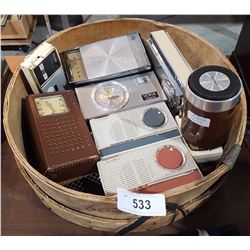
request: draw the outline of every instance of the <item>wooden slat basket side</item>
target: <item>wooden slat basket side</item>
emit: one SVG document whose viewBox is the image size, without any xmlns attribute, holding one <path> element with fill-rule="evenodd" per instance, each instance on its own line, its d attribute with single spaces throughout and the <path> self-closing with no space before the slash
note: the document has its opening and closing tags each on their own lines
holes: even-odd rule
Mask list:
<svg viewBox="0 0 250 250">
<path fill-rule="evenodd" d="M 119 211 L 116 207 L 116 196 L 100 196 L 77 192 L 73 190 L 66 188 L 48 179 L 35 170 L 28 162 L 26 158 L 24 149 L 21 125 L 21 101 L 27 94 L 24 85 L 26 81 L 19 68 L 14 74 L 6 93 L 4 108 L 4 125 L 7 138 L 20 169 L 23 169 L 42 192 L 43 192 L 53 200 L 66 207 L 78 212 L 84 216 L 94 217 L 98 220 L 104 219 L 129 220 L 134 220 L 136 216 Z M 103 39 L 133 32 L 139 32 L 145 40 L 148 38 L 151 31 L 163 29 L 168 31 L 183 54 L 194 69 L 204 65 L 215 64 L 227 67 L 235 71 L 233 67 L 226 57 L 216 48 L 198 36 L 185 30 L 172 25 L 141 19 L 113 19 L 93 23 L 80 25 L 60 32 L 46 40 L 51 43 L 61 52 L 80 45 Z M 231 169 L 227 165 L 223 164 L 200 181 L 180 187 L 170 191 L 164 192 L 169 201 L 177 203 L 181 205 L 187 204 L 198 198 Z M 241 101 L 235 112 L 235 117 L 233 126 L 227 142 L 225 153 L 227 155 L 232 145 L 237 144 L 241 145 L 244 135 L 246 123 L 246 102 L 244 90 L 241 95 Z M 161 219 L 156 217 L 156 222 Z M 82 226 L 88 226 L 88 223 L 84 224 Z"/>
<path fill-rule="evenodd" d="M 129 219 L 122 219 L 118 220 L 113 218 L 101 218 L 94 216 L 84 214 L 66 207 L 52 199 L 37 186 L 35 182 L 31 179 L 27 173 L 21 165 L 22 164 L 17 164 L 20 171 L 28 183 L 36 194 L 41 200 L 47 208 L 51 210 L 56 214 L 64 219 L 81 226 L 96 230 L 111 232 L 117 232 L 123 228 L 133 223 L 137 218 L 131 220 Z M 183 218 L 183 216 L 179 211 L 173 212 L 168 210 L 167 216 L 161 217 L 153 217 L 137 228 L 133 232 L 151 231 L 157 229 L 175 222 Z M 187 214 L 200 206 L 213 195 L 223 182 L 222 181 L 207 191 L 193 200 L 189 202 L 182 207 Z"/>
</svg>

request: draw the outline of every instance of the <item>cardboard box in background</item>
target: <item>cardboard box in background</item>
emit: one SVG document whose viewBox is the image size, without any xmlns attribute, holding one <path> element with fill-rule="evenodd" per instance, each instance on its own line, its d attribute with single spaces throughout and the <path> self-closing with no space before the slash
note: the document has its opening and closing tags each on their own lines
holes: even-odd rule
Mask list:
<svg viewBox="0 0 250 250">
<path fill-rule="evenodd" d="M 14 16 L 15 15 L 11 16 L 10 20 L 5 26 L 1 26 L 1 39 L 27 39 L 29 35 L 30 31 L 31 23 L 32 25 L 33 16 L 31 16 L 23 15 L 21 19 L 19 20 Z"/>
</svg>

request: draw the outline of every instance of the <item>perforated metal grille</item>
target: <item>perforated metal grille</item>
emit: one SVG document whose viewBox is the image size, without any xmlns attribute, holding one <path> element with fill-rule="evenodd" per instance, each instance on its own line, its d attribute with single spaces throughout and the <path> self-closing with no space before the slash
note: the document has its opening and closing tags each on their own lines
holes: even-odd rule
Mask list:
<svg viewBox="0 0 250 250">
<path fill-rule="evenodd" d="M 65 187 L 72 189 L 76 191 L 82 192 L 95 194 L 100 195 L 104 195 L 104 191 L 103 190 L 98 172 L 97 172 L 83 178 L 80 180 L 75 181 L 65 185 Z"/>
</svg>

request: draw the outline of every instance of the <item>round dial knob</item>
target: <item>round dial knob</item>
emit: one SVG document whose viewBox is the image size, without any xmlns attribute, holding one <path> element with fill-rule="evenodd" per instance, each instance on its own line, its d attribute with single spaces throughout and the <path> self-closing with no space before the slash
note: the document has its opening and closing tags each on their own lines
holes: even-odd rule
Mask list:
<svg viewBox="0 0 250 250">
<path fill-rule="evenodd" d="M 92 98 L 94 102 L 97 106 L 98 107 L 106 111 L 109 111 L 118 110 L 125 106 L 127 104 L 129 97 L 129 93 L 126 87 L 123 85 L 119 83 L 114 81 L 109 81 L 111 82 L 105 82 L 97 85 L 97 86 L 94 91 Z"/>
<path fill-rule="evenodd" d="M 163 167 L 169 170 L 174 170 L 182 166 L 184 162 L 183 154 L 182 154 L 180 150 L 172 146 L 165 146 L 157 151 L 156 158 L 159 164 Z"/>
<path fill-rule="evenodd" d="M 147 126 L 155 128 L 159 127 L 163 125 L 165 121 L 165 117 L 163 113 L 157 108 L 150 108 L 145 112 L 143 117 L 143 121 Z"/>
</svg>

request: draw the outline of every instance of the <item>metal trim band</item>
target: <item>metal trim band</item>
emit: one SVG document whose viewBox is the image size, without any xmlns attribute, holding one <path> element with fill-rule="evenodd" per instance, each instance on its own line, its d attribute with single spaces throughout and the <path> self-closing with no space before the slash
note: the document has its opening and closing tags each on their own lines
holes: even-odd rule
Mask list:
<svg viewBox="0 0 250 250">
<path fill-rule="evenodd" d="M 120 153 L 120 152 L 132 149 L 150 144 L 164 140 L 171 138 L 177 137 L 182 135 L 181 134 L 180 131 L 178 129 L 170 131 L 155 135 L 149 136 L 145 138 L 142 138 L 134 140 L 119 144 L 113 145 L 107 148 L 102 149 L 99 151 L 100 155 L 101 158 Z"/>
<path fill-rule="evenodd" d="M 216 113 L 227 111 L 235 107 L 238 103 L 240 99 L 240 93 L 241 95 L 242 86 L 241 88 L 237 95 L 229 99 L 221 101 L 208 100 L 200 97 L 195 94 L 189 87 L 187 84 L 185 94 L 185 98 L 194 106 L 200 110 L 207 112 L 211 112 Z"/>
</svg>

